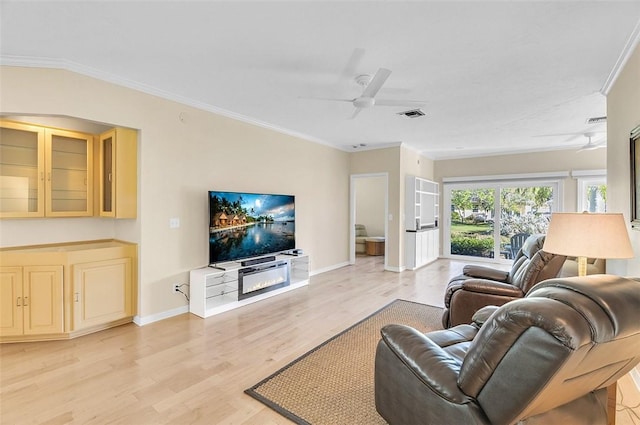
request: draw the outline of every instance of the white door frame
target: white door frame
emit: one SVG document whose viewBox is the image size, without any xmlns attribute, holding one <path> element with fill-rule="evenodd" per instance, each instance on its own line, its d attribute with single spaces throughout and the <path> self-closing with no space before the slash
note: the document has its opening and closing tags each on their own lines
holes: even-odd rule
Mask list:
<svg viewBox="0 0 640 425">
<path fill-rule="evenodd" d="M 376 177 L 384 177 L 384 211 L 385 209 L 384 222 L 385 252 L 384 259 L 384 269 L 387 270 L 388 254 L 388 219 L 389 214 L 388 195 L 388 173 L 385 172 L 377 173 L 355 174 L 350 175 L 350 210 L 349 223 L 350 227 L 349 248 L 349 264 L 353 265 L 356 261 L 355 244 L 356 197 L 355 183 L 356 179 Z"/>
</svg>

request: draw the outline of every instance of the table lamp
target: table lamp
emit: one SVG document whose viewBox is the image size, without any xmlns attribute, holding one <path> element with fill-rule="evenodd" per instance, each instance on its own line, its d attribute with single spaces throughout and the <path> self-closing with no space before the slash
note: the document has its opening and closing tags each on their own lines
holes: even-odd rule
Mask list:
<svg viewBox="0 0 640 425">
<path fill-rule="evenodd" d="M 543 247 L 544 251 L 578 258 L 578 276 L 587 276 L 587 258 L 615 259 L 632 258 L 634 255 L 629 236 L 622 213 L 588 213 L 553 213 L 550 222 Z M 613 383 L 607 389 L 608 396 L 607 407 L 608 425 L 615 425 L 617 383 Z"/>
<path fill-rule="evenodd" d="M 585 276 L 587 268 L 587 258 L 614 259 L 632 258 L 634 255 L 630 240 L 622 213 L 583 213 L 552 213 L 543 248 L 546 252 L 578 258 L 578 276 Z"/>
</svg>

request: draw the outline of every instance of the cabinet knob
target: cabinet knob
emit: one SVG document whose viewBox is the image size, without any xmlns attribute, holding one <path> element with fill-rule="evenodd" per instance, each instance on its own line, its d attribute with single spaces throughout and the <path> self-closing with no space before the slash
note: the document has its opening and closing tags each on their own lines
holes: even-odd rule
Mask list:
<svg viewBox="0 0 640 425">
<path fill-rule="evenodd" d="M 21 301 L 21 297 L 17 297 L 16 304 L 16 306 L 20 307 L 21 306 L 20 299 Z"/>
<path fill-rule="evenodd" d="M 26 307 L 27 305 L 28 307 L 28 297 L 24 297 L 23 299 L 23 303 L 22 305 Z"/>
<path fill-rule="evenodd" d="M 75 302 L 79 302 L 79 292 L 75 292 L 74 294 L 75 298 L 74 302 L 75 300 Z"/>
</svg>

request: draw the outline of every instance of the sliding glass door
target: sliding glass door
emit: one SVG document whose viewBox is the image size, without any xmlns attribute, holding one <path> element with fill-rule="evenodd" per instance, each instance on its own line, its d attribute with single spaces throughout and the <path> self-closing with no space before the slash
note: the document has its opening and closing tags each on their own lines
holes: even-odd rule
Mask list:
<svg viewBox="0 0 640 425">
<path fill-rule="evenodd" d="M 476 186 L 464 188 L 451 188 L 449 207 L 450 212 L 449 229 L 450 240 L 448 245 L 450 249 L 450 254 L 477 257 L 492 257 L 494 249 L 495 197 L 495 190 L 489 187 Z"/>
<path fill-rule="evenodd" d="M 444 184 L 444 209 L 450 212 L 444 223 L 444 237 L 443 251 L 444 255 L 492 259 L 513 260 L 524 240 L 531 234 L 546 233 L 551 212 L 557 210 L 558 182 L 514 182 L 466 183 Z"/>
</svg>

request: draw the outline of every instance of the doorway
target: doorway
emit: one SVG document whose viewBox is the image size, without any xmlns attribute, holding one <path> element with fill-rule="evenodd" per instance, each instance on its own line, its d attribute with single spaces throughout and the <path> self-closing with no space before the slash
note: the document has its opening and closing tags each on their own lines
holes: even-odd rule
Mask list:
<svg viewBox="0 0 640 425">
<path fill-rule="evenodd" d="M 350 236 L 349 240 L 350 264 L 355 264 L 357 257 L 364 255 L 356 253 L 356 223 L 361 230 L 363 226 L 368 238 L 384 238 L 384 268 L 387 269 L 387 259 L 388 247 L 386 243 L 388 239 L 388 223 L 386 219 L 388 215 L 388 173 L 372 173 L 368 174 L 356 174 L 350 176 Z M 378 241 L 369 241 L 371 254 L 373 249 L 381 247 Z M 381 249 L 376 249 L 375 254 L 383 253 Z M 369 257 L 366 253 L 366 247 L 364 256 Z"/>
</svg>

